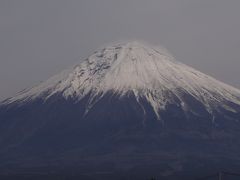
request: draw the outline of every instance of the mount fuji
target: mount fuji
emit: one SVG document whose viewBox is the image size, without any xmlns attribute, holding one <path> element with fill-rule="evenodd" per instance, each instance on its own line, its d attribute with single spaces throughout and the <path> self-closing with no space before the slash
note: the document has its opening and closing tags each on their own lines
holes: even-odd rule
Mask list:
<svg viewBox="0 0 240 180">
<path fill-rule="evenodd" d="M 203 174 L 223 170 L 240 171 L 240 90 L 228 85 L 177 61 L 164 49 L 137 42 L 130 42 L 116 44 L 97 50 L 92 55 L 35 87 L 22 91 L 15 96 L 7 99 L 0 103 L 0 177 L 18 178 L 23 179 L 40 177 L 48 179 L 69 177 L 79 179 L 144 179 L 154 176 L 164 179 L 191 179 Z"/>
</svg>

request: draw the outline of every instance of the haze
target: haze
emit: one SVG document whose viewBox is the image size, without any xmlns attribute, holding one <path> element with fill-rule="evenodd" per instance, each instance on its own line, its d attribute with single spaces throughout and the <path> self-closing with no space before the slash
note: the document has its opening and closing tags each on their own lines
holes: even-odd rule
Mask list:
<svg viewBox="0 0 240 180">
<path fill-rule="evenodd" d="M 82 0 L 78 1 L 70 0 L 66 1 L 60 0 L 0 0 L 0 99 L 6 98 L 27 87 L 30 87 L 46 79 L 65 68 L 75 63 L 88 55 L 100 46 L 109 43 L 121 40 L 142 40 L 154 44 L 159 44 L 167 48 L 177 60 L 185 63 L 199 70 L 236 87 L 240 88 L 240 59 L 240 38 L 239 34 L 240 30 L 239 12 L 240 0 L 146 0 Z"/>
</svg>

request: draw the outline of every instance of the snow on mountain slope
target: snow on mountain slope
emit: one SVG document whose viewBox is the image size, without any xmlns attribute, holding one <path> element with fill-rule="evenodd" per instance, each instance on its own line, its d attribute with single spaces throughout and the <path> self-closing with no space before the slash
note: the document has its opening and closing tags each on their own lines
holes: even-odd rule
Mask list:
<svg viewBox="0 0 240 180">
<path fill-rule="evenodd" d="M 152 106 L 158 116 L 159 109 L 163 109 L 166 105 L 174 100 L 166 94 L 170 92 L 176 96 L 181 101 L 181 105 L 184 110 L 188 108 L 182 97 L 182 92 L 189 94 L 199 101 L 205 106 L 207 111 L 211 113 L 212 111 L 220 106 L 233 112 L 236 111 L 225 102 L 230 102 L 240 105 L 240 91 L 198 71 L 177 61 L 168 53 L 164 49 L 149 46 L 142 43 L 134 42 L 129 43 L 125 43 L 113 45 L 99 50 L 85 60 L 80 61 L 78 65 L 68 69 L 33 88 L 22 92 L 15 96 L 5 101 L 4 104 L 7 104 L 15 102 L 30 101 L 36 98 L 40 98 L 47 99 L 57 93 L 61 93 L 64 98 L 74 98 L 79 101 L 86 95 L 90 93 L 93 101 L 96 101 L 103 96 L 106 92 L 111 91 L 117 94 L 121 97 L 131 91 L 133 92 L 137 99 L 144 96 Z"/>
</svg>

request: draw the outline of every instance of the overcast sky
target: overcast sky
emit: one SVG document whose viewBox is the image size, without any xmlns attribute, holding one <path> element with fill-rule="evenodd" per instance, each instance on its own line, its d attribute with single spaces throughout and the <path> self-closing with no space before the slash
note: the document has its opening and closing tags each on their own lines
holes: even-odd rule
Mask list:
<svg viewBox="0 0 240 180">
<path fill-rule="evenodd" d="M 121 40 L 135 39 L 146 41 L 153 44 L 160 44 L 169 50 L 177 60 L 185 63 L 199 70 L 240 89 L 240 0 L 74 0 L 0 0 L 0 99 L 6 98 L 27 87 L 30 87 L 46 79 L 67 67 L 75 63 L 80 59 L 86 57 L 97 48 L 105 44 Z"/>
</svg>

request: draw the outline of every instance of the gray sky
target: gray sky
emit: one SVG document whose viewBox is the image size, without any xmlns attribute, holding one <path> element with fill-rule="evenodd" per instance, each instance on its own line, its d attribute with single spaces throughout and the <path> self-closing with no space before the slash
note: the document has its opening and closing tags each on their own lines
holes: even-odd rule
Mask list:
<svg viewBox="0 0 240 180">
<path fill-rule="evenodd" d="M 120 40 L 137 39 L 164 46 L 179 60 L 199 70 L 236 87 L 240 88 L 240 10 L 240 0 L 63 0 L 0 0 L 0 99 L 3 99 L 14 94 L 22 89 L 32 86 L 62 70 L 64 68 L 76 63 L 78 59 L 86 57 L 93 51 L 104 44 Z"/>
</svg>

